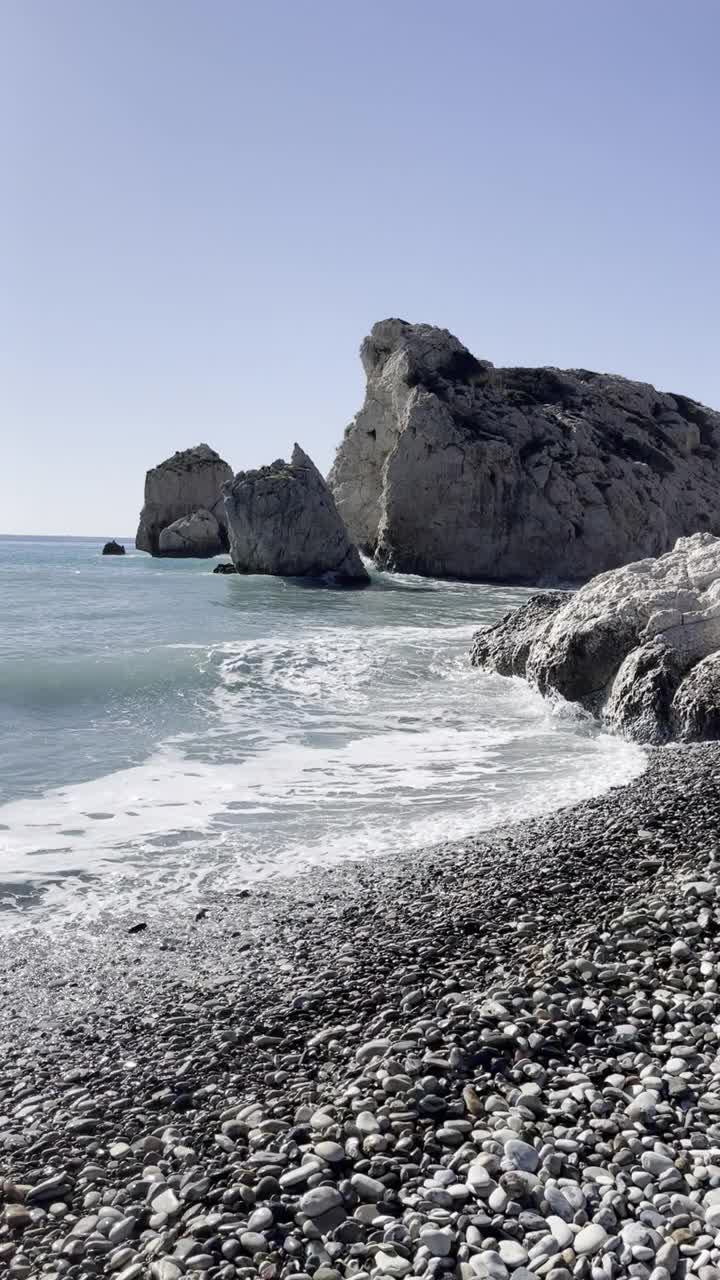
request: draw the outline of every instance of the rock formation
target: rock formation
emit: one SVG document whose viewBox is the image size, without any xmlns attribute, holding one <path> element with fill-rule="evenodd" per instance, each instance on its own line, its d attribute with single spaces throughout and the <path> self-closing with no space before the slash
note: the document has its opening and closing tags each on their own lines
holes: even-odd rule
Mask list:
<svg viewBox="0 0 720 1280">
<path fill-rule="evenodd" d="M 102 555 L 115 556 L 121 556 L 126 554 L 124 545 L 120 544 L 115 540 L 111 540 L 105 544 L 102 551 Z"/>
<path fill-rule="evenodd" d="M 389 319 L 376 325 L 360 350 L 368 382 L 365 403 L 345 434 L 328 481 L 351 538 L 383 566 L 431 575 L 540 583 L 580 581 L 640 557 L 663 554 L 682 536 L 701 530 L 720 533 L 720 415 L 683 396 L 657 392 L 652 386 L 585 370 L 499 368 L 475 358 L 446 330 Z"/>
<path fill-rule="evenodd" d="M 176 555 L 208 557 L 227 551 L 228 546 L 222 490 L 223 485 L 232 478 L 232 468 L 204 443 L 194 448 L 179 452 L 146 473 L 144 502 L 136 538 L 136 547 L 153 555 Z M 189 524 L 182 524 L 189 517 L 198 517 Z"/>
<path fill-rule="evenodd" d="M 556 693 L 598 714 L 608 726 L 644 743 L 720 737 L 720 538 L 702 533 L 678 540 L 673 550 L 658 558 L 641 560 L 594 578 L 574 594 L 553 592 L 532 597 L 529 602 L 474 638 L 472 663 L 504 675 L 523 675 L 544 694 Z"/>
<path fill-rule="evenodd" d="M 304 451 L 296 443 L 290 463 L 280 460 L 254 471 L 240 472 L 225 487 L 225 506 L 231 557 L 239 572 L 321 578 L 342 584 L 365 584 L 370 580 L 356 547 L 352 544 L 325 481 Z"/>
<path fill-rule="evenodd" d="M 215 516 L 208 511 L 201 508 L 190 515 L 179 518 L 161 530 L 158 540 L 158 554 L 168 556 L 211 557 L 218 554 L 218 548 L 222 549 L 224 541 L 223 532 Z"/>
</svg>

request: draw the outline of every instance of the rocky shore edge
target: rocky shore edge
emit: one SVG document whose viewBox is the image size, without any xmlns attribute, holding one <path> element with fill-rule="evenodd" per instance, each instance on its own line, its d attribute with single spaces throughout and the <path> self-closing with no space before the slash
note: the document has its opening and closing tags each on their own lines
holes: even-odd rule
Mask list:
<svg viewBox="0 0 720 1280">
<path fill-rule="evenodd" d="M 223 1278 L 456 1277 L 460 1280 L 598 1280 L 720 1277 L 720 1023 L 717 872 L 720 867 L 720 744 L 656 749 L 645 774 L 628 786 L 542 819 L 398 858 L 353 864 L 227 895 L 181 914 L 46 935 L 19 933 L 0 938 L 0 1268 L 11 1277 Z"/>
</svg>

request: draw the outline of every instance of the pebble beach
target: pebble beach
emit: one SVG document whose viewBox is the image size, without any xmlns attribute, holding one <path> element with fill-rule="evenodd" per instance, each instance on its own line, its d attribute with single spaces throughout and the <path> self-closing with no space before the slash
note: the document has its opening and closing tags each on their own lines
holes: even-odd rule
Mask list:
<svg viewBox="0 0 720 1280">
<path fill-rule="evenodd" d="M 0 1063 L 0 1270 L 15 1278 L 115 1276 L 122 1280 L 199 1280 L 435 1276 L 485 1280 L 598 1280 L 720 1276 L 720 1024 L 717 874 L 720 863 L 719 747 L 708 744 L 658 750 L 635 782 L 548 817 L 410 855 L 317 871 L 158 916 L 123 918 L 58 932 L 16 931 L 0 941 L 2 1044 Z"/>
</svg>

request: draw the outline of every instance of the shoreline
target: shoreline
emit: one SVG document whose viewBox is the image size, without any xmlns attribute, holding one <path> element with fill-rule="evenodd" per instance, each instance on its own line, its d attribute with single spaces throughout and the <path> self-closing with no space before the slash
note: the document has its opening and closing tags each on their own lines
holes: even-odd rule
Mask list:
<svg viewBox="0 0 720 1280">
<path fill-rule="evenodd" d="M 706 952 L 718 930 L 713 909 L 720 829 L 720 744 L 661 748 L 651 753 L 647 770 L 628 785 L 547 816 L 397 858 L 345 864 L 206 901 L 206 914 L 155 920 L 131 935 L 126 921 L 51 936 L 7 935 L 0 938 L 2 1160 L 14 1225 L 0 1227 L 0 1263 L 12 1261 L 11 1276 L 116 1274 L 174 1280 L 183 1274 L 339 1277 L 457 1272 L 462 1279 L 562 1272 L 590 1277 L 597 1253 L 572 1246 L 604 1235 L 596 1252 L 624 1265 L 624 1219 L 659 1237 L 639 1249 L 675 1248 L 713 1268 L 720 1260 L 700 1194 L 720 1184 L 720 1127 L 698 1101 L 713 1084 L 716 1042 L 703 1001 L 719 1016 L 715 979 L 700 975 L 692 935 L 687 957 L 642 939 L 655 928 L 647 903 L 657 898 L 666 919 L 689 914 L 678 876 L 706 878 L 699 929 Z M 670 964 L 702 1010 L 700 1047 L 666 1077 L 655 1061 L 664 1024 L 650 1017 L 645 974 Z M 668 1183 L 700 1211 L 698 1231 L 688 1204 L 662 1225 L 664 1186 L 647 1203 L 627 1195 L 622 1168 L 669 1145 L 676 1156 L 685 1151 L 688 1109 L 706 1133 L 710 1169 L 698 1177 L 675 1159 Z M 567 1244 L 547 1245 L 555 1183 L 573 1183 Z M 568 1075 L 585 1081 L 565 1114 L 553 1096 Z M 615 1173 L 612 1158 L 624 1127 L 636 1133 Z M 616 954 L 613 932 L 629 908 L 628 938 Z M 636 1110 L 637 1098 L 655 1090 L 652 1121 Z M 674 1095 L 686 1061 L 692 1084 Z M 608 1168 L 609 1183 L 581 1171 Z M 533 1149 L 517 1156 L 512 1133 Z M 606 1203 L 608 1185 L 625 1209 Z"/>
</svg>

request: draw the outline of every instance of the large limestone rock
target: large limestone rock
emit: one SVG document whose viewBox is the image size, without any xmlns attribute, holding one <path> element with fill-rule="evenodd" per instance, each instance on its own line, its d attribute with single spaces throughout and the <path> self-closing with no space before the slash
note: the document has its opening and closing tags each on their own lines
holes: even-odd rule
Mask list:
<svg viewBox="0 0 720 1280">
<path fill-rule="evenodd" d="M 369 577 L 356 547 L 352 544 L 326 483 L 309 457 L 296 443 L 290 463 L 280 460 L 254 471 L 240 472 L 225 487 L 225 506 L 231 557 L 239 572 L 320 578 L 343 584 L 367 584 Z"/>
<path fill-rule="evenodd" d="M 175 521 L 160 532 L 158 543 L 158 554 L 168 556 L 206 558 L 216 555 L 223 542 L 223 534 L 216 517 L 207 510 L 201 509 Z"/>
<path fill-rule="evenodd" d="M 673 550 L 656 559 L 646 559 L 597 576 L 574 594 L 555 592 L 533 597 L 523 606 L 475 637 L 471 658 L 475 664 L 504 675 L 523 675 L 544 694 L 558 694 L 598 714 L 608 726 L 640 742 L 657 743 L 673 739 L 720 738 L 720 538 L 704 533 L 678 540 Z"/>
<path fill-rule="evenodd" d="M 153 555 L 194 555 L 210 557 L 227 550 L 228 546 L 222 487 L 232 476 L 232 468 L 205 443 L 193 448 L 179 452 L 146 473 L 145 496 L 136 538 L 136 547 Z M 211 528 L 205 518 L 208 514 L 216 523 L 215 538 L 201 536 L 200 524 L 196 521 L 190 532 L 190 538 L 205 549 L 186 550 L 188 529 L 177 529 L 161 543 L 162 532 L 178 522 L 200 513 L 208 536 Z"/>
<path fill-rule="evenodd" d="M 657 556 L 673 546 L 678 537 L 700 531 L 720 532 L 720 415 L 683 396 L 660 393 L 651 386 L 584 370 L 501 368 L 475 358 L 446 330 L 388 319 L 376 325 L 360 350 L 368 384 L 364 405 L 346 432 L 328 480 L 340 513 L 358 546 L 387 567 L 433 575 L 539 583 L 580 581 L 640 557 Z"/>
</svg>

